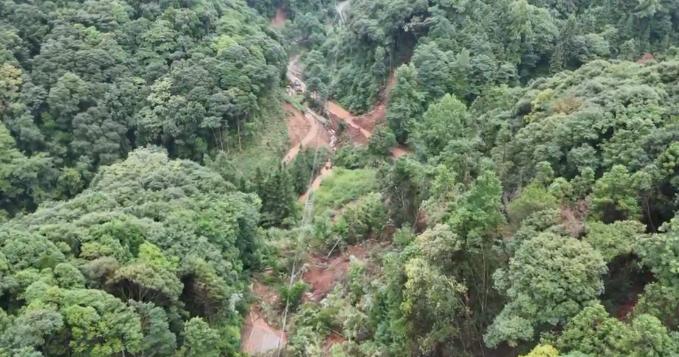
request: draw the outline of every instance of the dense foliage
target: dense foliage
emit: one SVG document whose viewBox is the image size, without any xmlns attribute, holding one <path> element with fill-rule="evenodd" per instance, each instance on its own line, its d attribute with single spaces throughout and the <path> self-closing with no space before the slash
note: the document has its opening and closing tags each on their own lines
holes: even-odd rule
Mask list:
<svg viewBox="0 0 679 357">
<path fill-rule="evenodd" d="M 15 154 L 8 154 L 9 166 L 2 175 L 3 199 L 12 199 L 1 208 L 9 212 L 30 208 L 47 197 L 68 197 L 82 190 L 99 166 L 113 163 L 134 148 L 148 144 L 163 145 L 172 156 L 199 160 L 215 149 L 224 150 L 242 146 L 242 141 L 252 134 L 252 122 L 262 111 L 262 103 L 273 96 L 286 63 L 286 55 L 275 34 L 269 31 L 263 21 L 241 1 L 202 1 L 188 2 L 175 1 L 143 3 L 131 1 L 70 1 L 4 2 L 0 14 L 0 88 L 0 113 L 3 124 L 14 136 L 14 143 L 6 138 L 5 127 L 0 133 L 2 150 L 19 150 L 30 158 L 30 163 L 15 164 Z M 25 176 L 34 190 L 26 190 L 17 179 Z"/>
<path fill-rule="evenodd" d="M 672 355 L 678 353 L 677 281 L 666 273 L 678 262 L 672 251 L 679 208 L 678 114 L 679 60 L 677 56 L 679 8 L 673 1 L 440 1 L 354 0 L 325 6 L 320 12 L 282 3 L 291 16 L 285 35 L 306 51 L 302 58 L 307 79 L 321 98 L 330 97 L 354 111 L 366 111 L 381 99 L 389 78 L 393 76 L 386 118 L 388 127 L 378 132 L 378 138 L 392 138 L 411 147 L 414 154 L 378 165 L 379 191 L 389 218 L 383 231 L 392 237 L 388 247 L 366 260 L 354 262 L 346 280 L 319 305 L 302 305 L 289 351 L 296 355 L 317 353 L 337 329 L 347 341 L 333 347 L 333 356 L 413 355 L 436 356 L 496 354 L 505 355 Z M 368 198 L 349 204 L 331 219 L 317 215 L 312 238 L 352 245 L 352 231 L 342 230 L 343 212 Z M 372 143 L 366 152 L 355 148 L 338 150 L 335 162 L 352 170 L 376 163 L 365 160 L 368 154 L 388 151 Z"/>
<path fill-rule="evenodd" d="M 9 1 L 0 7 L 0 356 L 239 356 L 253 323 L 286 329 L 287 343 L 279 347 L 289 356 L 673 356 L 679 354 L 679 4 L 671 0 L 463 0 L 356 0 L 336 2 L 321 0 L 201 0 L 185 2 L 83 1 Z M 357 113 L 376 109 L 354 122 L 373 130 L 355 145 L 345 123 L 332 116 L 317 131 L 326 131 L 331 148 L 302 147 L 291 162 L 281 160 L 287 148 L 281 100 L 322 113 L 326 99 Z M 293 73 L 299 60 L 307 92 L 301 96 L 296 78 L 285 95 L 283 80 L 288 60 Z"/>
<path fill-rule="evenodd" d="M 126 161 L 102 169 L 94 178 L 89 188 L 71 200 L 43 205 L 34 213 L 13 219 L 0 228 L 1 305 L 3 313 L 3 331 L 0 337 L 0 352 L 12 354 L 36 350 L 48 355 L 118 355 L 122 353 L 145 355 L 160 351 L 165 355 L 173 353 L 177 346 L 188 352 L 210 333 L 219 343 L 210 348 L 227 353 L 238 347 L 238 331 L 245 281 L 243 271 L 258 266 L 258 213 L 260 201 L 256 196 L 238 192 L 217 174 L 190 161 L 170 160 L 162 150 L 140 149 L 131 153 Z"/>
<path fill-rule="evenodd" d="M 293 28 L 300 32 L 291 30 L 291 39 L 314 50 L 307 56 L 307 67 L 324 66 L 327 70 L 308 73 L 310 82 L 317 77 L 338 100 L 352 110 L 366 111 L 377 98 L 378 89 L 384 85 L 391 69 L 408 58 L 420 75 L 423 96 L 434 100 L 447 92 L 465 100 L 473 100 L 487 87 L 498 84 L 516 85 L 543 74 L 575 68 L 594 59 L 611 58 L 635 60 L 647 52 L 656 54 L 679 41 L 677 19 L 679 7 L 675 0 L 611 1 L 474 0 L 466 1 L 426 0 L 410 1 L 386 0 L 352 0 L 339 11 L 297 11 Z M 333 27 L 322 26 L 328 20 L 339 24 Z M 325 9 L 331 8 L 332 2 Z"/>
</svg>

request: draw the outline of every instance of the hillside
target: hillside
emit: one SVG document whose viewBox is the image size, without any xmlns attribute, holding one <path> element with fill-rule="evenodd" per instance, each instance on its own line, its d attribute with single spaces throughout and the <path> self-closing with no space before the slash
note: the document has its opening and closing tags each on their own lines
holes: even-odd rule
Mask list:
<svg viewBox="0 0 679 357">
<path fill-rule="evenodd" d="M 671 0 L 561 1 L 533 0 L 344 0 L 199 0 L 190 2 L 74 1 L 5 1 L 0 11 L 0 356 L 366 356 L 679 356 L 679 3 Z"/>
</svg>

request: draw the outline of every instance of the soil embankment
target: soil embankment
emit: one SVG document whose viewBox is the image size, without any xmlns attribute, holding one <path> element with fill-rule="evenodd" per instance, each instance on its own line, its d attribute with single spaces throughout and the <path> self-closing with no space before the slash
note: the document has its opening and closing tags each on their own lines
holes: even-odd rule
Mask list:
<svg viewBox="0 0 679 357">
<path fill-rule="evenodd" d="M 279 297 L 256 280 L 252 286 L 253 295 L 260 301 L 253 306 L 247 317 L 242 334 L 242 351 L 254 355 L 270 353 L 285 346 L 287 339 L 286 332 L 276 328 L 267 322 L 261 310 L 261 304 L 276 305 Z M 312 255 L 304 267 L 302 279 L 311 287 L 304 300 L 311 301 L 320 301 L 340 282 L 345 279 L 352 256 L 361 259 L 365 258 L 368 250 L 364 244 L 357 244 L 349 247 L 338 256 L 331 258 L 320 255 Z M 288 103 L 283 108 L 288 117 L 288 131 L 291 147 L 283 159 L 283 164 L 291 163 L 302 148 L 327 146 L 334 151 L 337 140 L 334 130 L 326 127 L 330 121 L 308 108 L 303 112 Z M 353 144 L 367 144 L 374 128 L 385 120 L 389 93 L 394 83 L 392 75 L 384 91 L 381 95 L 381 99 L 371 111 L 361 116 L 355 116 L 335 102 L 327 102 L 326 110 L 331 120 L 346 123 Z M 299 64 L 299 54 L 290 60 L 286 76 L 294 89 L 305 93 L 307 87 L 303 81 Z M 305 203 L 313 192 L 320 187 L 322 180 L 332 173 L 332 163 L 329 159 L 322 168 L 318 176 L 314 178 L 306 193 L 300 196 L 299 201 Z M 329 337 L 323 349 L 327 353 L 332 345 L 343 342 L 344 338 L 336 333 Z M 285 21 L 285 12 L 280 8 L 272 22 L 272 27 L 281 26 Z M 408 153 L 408 148 L 400 146 L 392 149 L 392 156 L 397 158 Z"/>
<path fill-rule="evenodd" d="M 331 135 L 325 127 L 309 113 L 304 113 L 298 110 L 289 104 L 285 104 L 284 109 L 288 117 L 287 127 L 289 139 L 291 143 L 291 147 L 284 157 L 282 161 L 285 164 L 292 162 L 299 152 L 304 148 L 310 148 L 331 147 Z"/>
<path fill-rule="evenodd" d="M 265 320 L 260 312 L 258 307 L 253 306 L 245 322 L 245 326 L 241 336 L 242 339 L 241 350 L 251 355 L 255 355 L 269 353 L 285 346 L 287 342 L 287 337 L 285 332 L 274 328 Z"/>
</svg>

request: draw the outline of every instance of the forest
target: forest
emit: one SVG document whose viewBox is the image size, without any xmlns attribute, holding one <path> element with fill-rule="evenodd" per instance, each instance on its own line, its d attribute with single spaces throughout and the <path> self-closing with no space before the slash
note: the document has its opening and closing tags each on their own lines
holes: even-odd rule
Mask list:
<svg viewBox="0 0 679 357">
<path fill-rule="evenodd" d="M 183 1 L 3 0 L 0 10 L 0 357 L 78 356 L 199 357 L 293 356 L 364 357 L 530 356 L 679 356 L 679 2 L 672 0 L 198 0 Z"/>
</svg>

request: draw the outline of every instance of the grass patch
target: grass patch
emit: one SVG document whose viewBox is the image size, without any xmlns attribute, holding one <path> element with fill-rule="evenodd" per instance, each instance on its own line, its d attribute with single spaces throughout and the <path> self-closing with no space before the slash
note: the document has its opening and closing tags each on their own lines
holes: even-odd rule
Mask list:
<svg viewBox="0 0 679 357">
<path fill-rule="evenodd" d="M 289 147 L 289 140 L 287 132 L 286 117 L 284 112 L 281 108 L 281 99 L 276 100 L 269 100 L 262 109 L 262 114 L 252 122 L 251 126 L 247 131 L 254 134 L 244 145 L 243 150 L 236 149 L 230 152 L 229 157 L 237 170 L 245 177 L 249 178 L 253 177 L 258 167 L 264 172 L 269 172 L 272 168 L 280 164 L 281 159 Z"/>
<path fill-rule="evenodd" d="M 337 209 L 349 202 L 353 201 L 369 193 L 377 190 L 376 170 L 368 168 L 350 170 L 345 168 L 335 167 L 332 174 L 323 180 L 320 187 L 315 193 L 314 203 L 316 212 L 321 213 L 328 209 Z"/>
<path fill-rule="evenodd" d="M 302 96 L 298 95 L 291 96 L 286 93 L 283 95 L 283 99 L 294 107 L 298 110 L 302 112 L 306 112 L 306 108 L 302 103 L 304 99 Z"/>
</svg>

